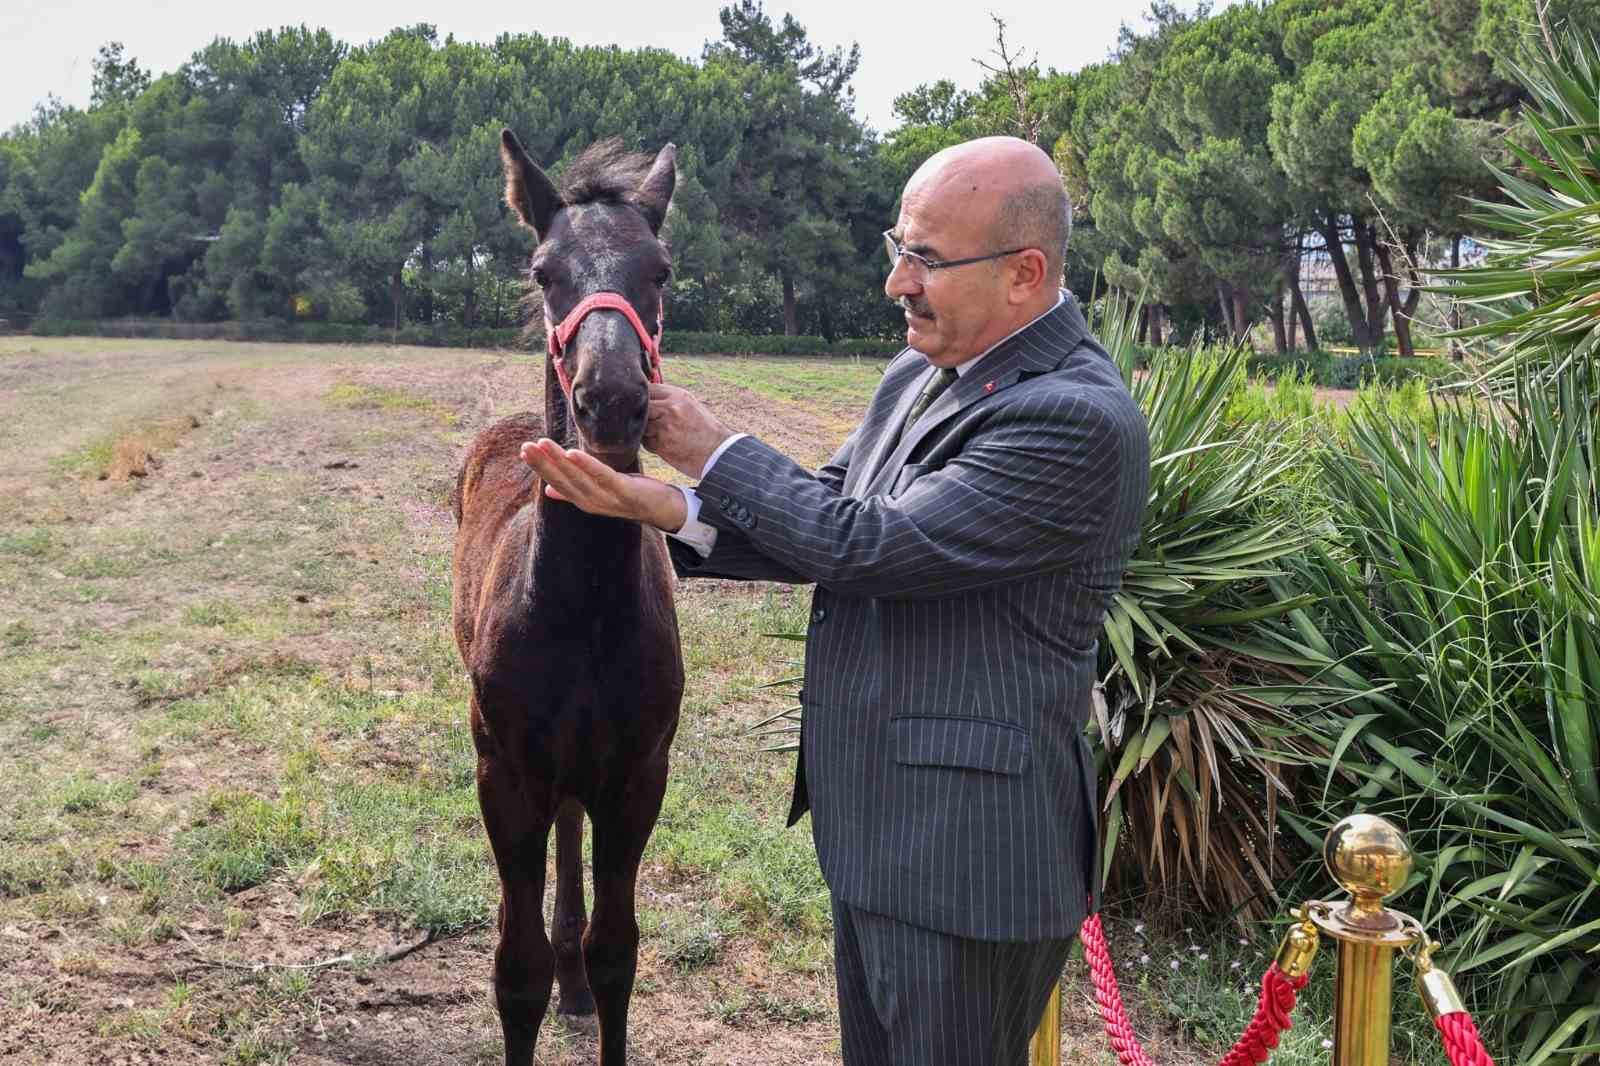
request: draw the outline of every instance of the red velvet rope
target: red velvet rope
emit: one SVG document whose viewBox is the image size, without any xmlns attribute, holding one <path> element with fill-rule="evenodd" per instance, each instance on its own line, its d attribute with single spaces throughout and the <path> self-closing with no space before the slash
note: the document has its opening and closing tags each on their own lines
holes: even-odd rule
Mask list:
<svg viewBox="0 0 1600 1066">
<path fill-rule="evenodd" d="M 1470 1014 L 1463 1012 L 1454 1012 L 1442 1015 L 1435 1019 L 1435 1024 L 1442 1036 L 1446 1051 L 1452 1066 L 1493 1066 L 1494 1060 L 1487 1052 Z"/>
<path fill-rule="evenodd" d="M 1265 1061 L 1272 1050 L 1278 1045 L 1280 1034 L 1292 1026 L 1290 1015 L 1295 1005 L 1298 993 L 1308 982 L 1308 975 L 1290 979 L 1273 962 L 1264 975 L 1256 1013 L 1235 1045 L 1221 1061 L 1223 1066 L 1255 1066 Z M 1110 1043 L 1123 1066 L 1154 1066 L 1135 1036 L 1123 1005 L 1098 914 L 1091 914 L 1082 924 L 1080 934 L 1095 990 L 1096 998 Z M 1464 1060 L 1457 1063 L 1452 1055 L 1453 1066 L 1493 1066 L 1486 1061 Z"/>
</svg>

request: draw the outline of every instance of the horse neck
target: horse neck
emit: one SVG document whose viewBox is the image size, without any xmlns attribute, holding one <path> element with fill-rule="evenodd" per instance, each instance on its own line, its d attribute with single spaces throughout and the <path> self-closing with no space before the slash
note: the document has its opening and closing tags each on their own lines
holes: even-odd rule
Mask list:
<svg viewBox="0 0 1600 1066">
<path fill-rule="evenodd" d="M 528 553 L 530 587 L 540 590 L 540 603 L 582 604 L 587 612 L 619 599 L 630 602 L 639 595 L 644 537 L 639 523 L 587 514 L 570 504 L 548 498 L 541 492 L 536 502 L 538 516 Z M 567 449 L 580 446 L 570 422 L 568 405 L 555 371 L 553 357 L 546 360 L 545 409 L 546 434 Z M 625 473 L 638 473 L 639 467 L 636 461 Z"/>
</svg>

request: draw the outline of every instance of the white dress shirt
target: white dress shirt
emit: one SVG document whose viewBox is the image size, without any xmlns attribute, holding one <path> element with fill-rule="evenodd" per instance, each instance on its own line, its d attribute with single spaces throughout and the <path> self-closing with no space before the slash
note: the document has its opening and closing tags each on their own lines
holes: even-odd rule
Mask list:
<svg viewBox="0 0 1600 1066">
<path fill-rule="evenodd" d="M 667 535 L 690 545 L 703 557 L 709 557 L 715 547 L 718 531 L 714 526 L 698 521 L 701 500 L 692 488 L 678 486 L 686 505 L 686 521 L 680 529 Z M 1061 290 L 1055 303 L 1048 310 L 979 353 L 960 363 L 955 368 L 959 376 L 964 376 L 986 355 L 1061 306 L 1066 296 L 1065 290 Z M 704 480 L 724 452 L 735 442 L 748 434 L 740 432 L 730 435 L 712 453 L 700 471 L 700 480 Z"/>
</svg>

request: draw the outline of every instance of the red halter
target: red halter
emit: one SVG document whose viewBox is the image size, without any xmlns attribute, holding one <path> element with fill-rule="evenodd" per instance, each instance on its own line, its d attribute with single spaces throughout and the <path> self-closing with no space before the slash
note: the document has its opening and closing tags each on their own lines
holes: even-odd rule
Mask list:
<svg viewBox="0 0 1600 1066">
<path fill-rule="evenodd" d="M 650 358 L 652 383 L 662 383 L 660 344 L 663 327 L 659 302 L 655 334 L 647 333 L 639 316 L 630 303 L 619 294 L 609 291 L 599 291 L 586 296 L 559 324 L 546 317 L 548 351 L 554 363 L 558 378 L 565 394 L 570 400 L 572 387 L 561 358 L 561 354 L 581 325 L 585 317 L 596 310 L 607 309 L 621 312 L 637 334 Z"/>
</svg>

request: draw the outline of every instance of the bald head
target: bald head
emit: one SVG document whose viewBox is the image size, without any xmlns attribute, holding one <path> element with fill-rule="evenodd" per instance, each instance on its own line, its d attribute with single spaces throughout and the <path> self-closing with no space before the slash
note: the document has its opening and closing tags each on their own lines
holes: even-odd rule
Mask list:
<svg viewBox="0 0 1600 1066">
<path fill-rule="evenodd" d="M 915 188 L 925 195 L 935 193 L 954 195 L 972 211 L 984 213 L 999 248 L 1040 248 L 1045 254 L 1048 273 L 1053 280 L 1061 277 L 1071 226 L 1071 209 L 1060 174 L 1051 158 L 1035 145 L 1015 137 L 984 137 L 953 146 L 931 156 L 907 182 L 908 194 Z"/>
</svg>

